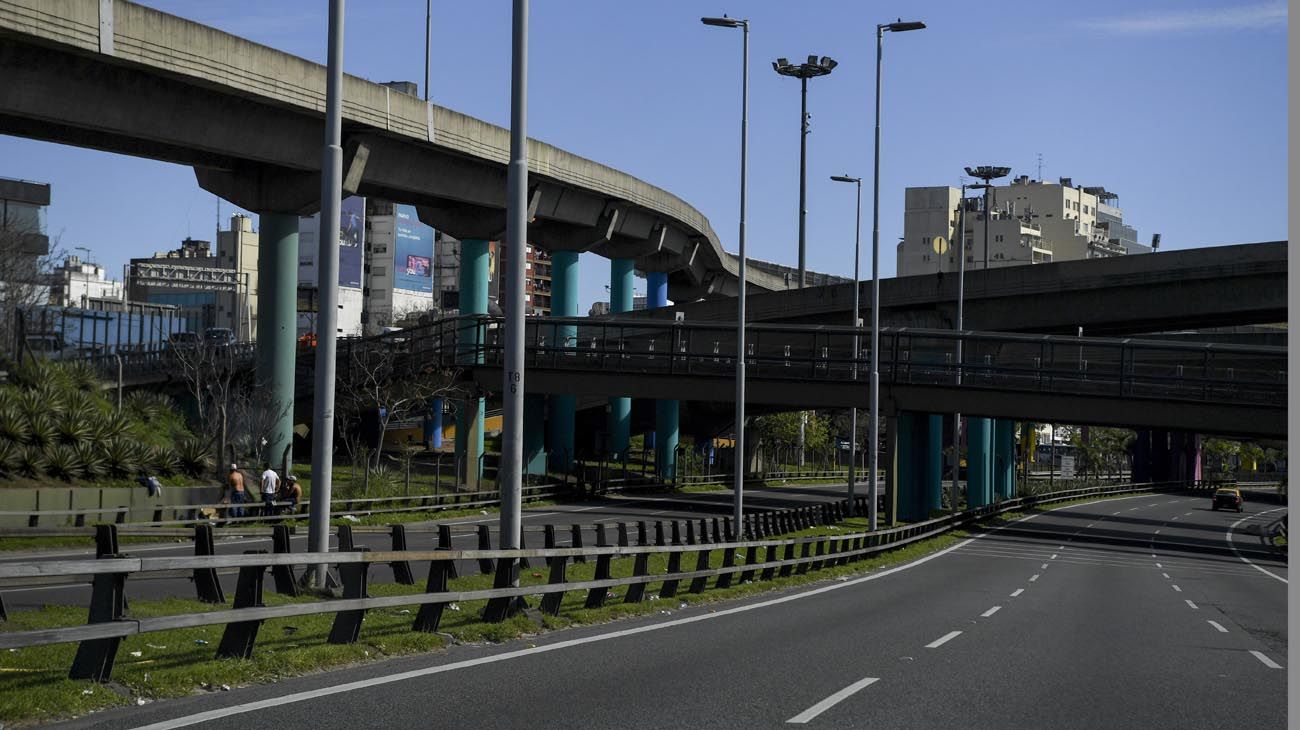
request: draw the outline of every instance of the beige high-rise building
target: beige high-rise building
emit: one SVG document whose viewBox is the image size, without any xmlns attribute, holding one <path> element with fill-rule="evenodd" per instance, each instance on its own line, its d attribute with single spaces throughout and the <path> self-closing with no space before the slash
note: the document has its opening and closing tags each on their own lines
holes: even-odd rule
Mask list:
<svg viewBox="0 0 1300 730">
<path fill-rule="evenodd" d="M 990 211 L 986 243 L 983 196 L 968 197 L 963 240 L 967 271 L 1008 266 L 1123 255 L 1151 251 L 1136 242 L 1136 231 L 1123 223 L 1123 211 L 1112 204 L 1118 197 L 1100 187 L 1075 187 L 1069 177 L 1052 184 L 1021 176 L 1007 185 L 994 187 L 990 192 Z M 904 235 L 897 248 L 897 272 L 901 276 L 958 271 L 957 248 L 960 189 L 943 186 L 906 188 Z"/>
</svg>

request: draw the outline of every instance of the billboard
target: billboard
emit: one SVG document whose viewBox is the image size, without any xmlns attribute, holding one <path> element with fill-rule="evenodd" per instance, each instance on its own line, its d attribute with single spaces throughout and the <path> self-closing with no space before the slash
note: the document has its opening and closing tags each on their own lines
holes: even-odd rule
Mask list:
<svg viewBox="0 0 1300 730">
<path fill-rule="evenodd" d="M 365 197 L 352 196 L 342 200 L 340 210 L 340 235 L 338 285 L 342 287 L 361 288 L 363 251 L 365 240 Z M 318 267 L 320 215 L 299 218 L 299 284 L 316 287 Z"/>
<path fill-rule="evenodd" d="M 394 235 L 395 242 L 394 255 L 394 289 L 431 293 L 433 288 L 434 229 L 420 222 L 414 206 L 400 204 L 395 206 Z"/>
</svg>

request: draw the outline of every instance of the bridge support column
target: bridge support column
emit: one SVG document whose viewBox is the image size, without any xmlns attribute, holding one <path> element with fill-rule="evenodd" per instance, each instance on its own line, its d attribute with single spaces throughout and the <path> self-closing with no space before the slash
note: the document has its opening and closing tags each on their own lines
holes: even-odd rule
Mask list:
<svg viewBox="0 0 1300 730">
<path fill-rule="evenodd" d="M 523 434 L 523 475 L 544 475 L 546 470 L 545 434 L 546 398 L 543 394 L 532 393 L 525 394 Z"/>
<path fill-rule="evenodd" d="M 897 417 L 897 443 L 895 456 L 888 464 L 896 474 L 893 483 L 898 488 L 891 490 L 891 501 L 896 507 L 897 521 L 913 522 L 928 519 L 932 511 L 939 509 L 941 505 L 942 453 L 942 415 L 903 412 Z"/>
<path fill-rule="evenodd" d="M 458 408 L 455 447 L 459 481 L 475 492 L 480 489 L 483 471 L 485 399 L 480 396 L 464 400 Z M 461 243 L 461 263 L 459 279 L 460 315 L 486 314 L 488 310 L 488 288 L 489 242 L 481 239 L 464 239 Z M 482 330 L 477 325 L 467 323 L 457 332 L 457 359 L 462 366 L 483 363 Z"/>
<path fill-rule="evenodd" d="M 287 450 L 292 442 L 294 392 L 295 386 L 298 253 L 298 215 L 261 212 L 256 287 L 258 296 L 256 377 L 258 390 L 268 396 L 264 402 L 269 411 L 267 441 L 264 460 L 287 470 L 292 461 Z M 219 462 L 225 458 L 224 454 L 218 457 Z"/>
<path fill-rule="evenodd" d="M 607 427 L 608 438 L 607 449 L 613 457 L 621 459 L 628 449 L 630 438 L 631 412 L 631 399 L 626 397 L 609 398 L 609 409 Z M 610 313 L 615 314 L 630 312 L 633 305 L 634 259 L 611 259 Z"/>
<path fill-rule="evenodd" d="M 435 398 L 431 403 L 427 421 L 428 426 L 425 440 L 429 448 L 434 449 L 442 449 L 443 425 L 443 398 Z"/>
<path fill-rule="evenodd" d="M 574 457 L 576 397 L 572 395 L 550 395 L 547 417 L 547 442 L 550 454 L 550 468 L 558 472 L 567 473 L 572 470 Z M 552 255 L 552 302 L 551 317 L 578 317 L 578 253 L 573 251 L 554 251 Z M 576 325 L 556 325 L 549 334 L 555 347 L 576 347 Z"/>
<path fill-rule="evenodd" d="M 679 439 L 679 425 L 680 405 L 677 400 L 657 400 L 656 405 L 655 431 L 652 435 L 656 456 L 656 469 L 661 481 L 668 482 L 675 478 L 676 451 Z M 647 308 L 667 307 L 668 302 L 668 276 L 666 272 L 648 272 L 646 276 L 647 280 Z M 664 350 L 671 353 L 672 341 L 664 344 Z"/>
<path fill-rule="evenodd" d="M 993 422 L 993 485 L 996 501 L 1010 499 L 1013 495 L 1014 488 L 1015 442 L 1015 422 L 1004 419 L 998 419 Z"/>
<path fill-rule="evenodd" d="M 993 426 L 992 419 L 972 417 L 967 419 L 967 504 L 970 509 L 985 506 L 993 502 L 992 485 L 992 460 Z"/>
</svg>

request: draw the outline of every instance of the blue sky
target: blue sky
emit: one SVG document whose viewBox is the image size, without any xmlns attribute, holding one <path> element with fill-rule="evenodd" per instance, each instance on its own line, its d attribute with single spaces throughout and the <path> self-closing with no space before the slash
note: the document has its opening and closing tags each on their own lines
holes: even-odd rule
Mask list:
<svg viewBox="0 0 1300 730">
<path fill-rule="evenodd" d="M 700 15 L 730 14 L 751 19 L 749 255 L 794 265 L 797 239 L 798 81 L 777 76 L 769 63 L 778 56 L 830 55 L 841 63 L 831 76 L 810 81 L 808 260 L 810 269 L 851 275 L 854 201 L 851 186 L 830 183 L 828 175 L 846 173 L 870 180 L 875 24 L 900 17 L 926 21 L 928 30 L 886 37 L 881 188 L 881 276 L 892 276 L 905 186 L 958 184 L 963 165 L 1002 164 L 1034 177 L 1041 152 L 1044 178 L 1066 177 L 1113 191 L 1144 243 L 1157 231 L 1168 249 L 1286 238 L 1286 3 L 1278 2 L 1113 1 L 1084 4 L 1013 0 L 996 3 L 812 1 L 623 2 L 568 0 L 532 3 L 529 129 L 531 136 L 617 168 L 678 194 L 706 214 L 729 250 L 736 246 L 740 33 L 699 24 Z M 49 226 L 66 250 L 85 245 L 114 273 L 128 258 L 174 247 L 183 237 L 211 238 L 216 219 L 216 199 L 198 188 L 188 167 L 0 136 L 0 175 L 53 183 Z M 504 126 L 509 121 L 509 1 L 434 2 L 431 84 L 434 102 Z M 352 0 L 347 11 L 345 70 L 376 81 L 423 80 L 424 3 L 420 0 Z M 313 60 L 324 61 L 325 0 L 149 0 L 148 4 Z M 604 259 L 583 256 L 581 307 L 603 297 L 609 274 Z M 864 185 L 863 244 L 870 244 L 870 184 Z"/>
</svg>

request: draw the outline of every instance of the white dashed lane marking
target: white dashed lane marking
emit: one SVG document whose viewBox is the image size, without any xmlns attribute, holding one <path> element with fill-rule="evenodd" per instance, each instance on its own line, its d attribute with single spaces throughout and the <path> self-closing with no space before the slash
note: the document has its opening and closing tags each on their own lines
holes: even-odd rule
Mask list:
<svg viewBox="0 0 1300 730">
<path fill-rule="evenodd" d="M 1013 591 L 1010 595 L 1010 597 L 1016 597 L 1023 593 L 1025 589 L 1024 588 L 1020 588 Z"/>
<path fill-rule="evenodd" d="M 1282 669 L 1282 667 L 1267 656 L 1261 652 L 1254 650 L 1250 650 L 1250 653 L 1254 656 L 1267 667 L 1271 669 Z"/>
<path fill-rule="evenodd" d="M 1193 602 L 1189 599 L 1185 599 L 1185 603 L 1191 608 L 1194 609 L 1198 609 L 1198 606 Z"/>
<path fill-rule="evenodd" d="M 991 616 L 1001 609 L 1001 606 L 994 606 L 981 614 L 981 618 L 982 617 L 986 618 Z"/>
<path fill-rule="evenodd" d="M 1228 629 L 1227 629 L 1217 622 L 1212 620 L 1206 620 L 1210 625 L 1218 631 L 1222 633 L 1228 633 Z"/>
<path fill-rule="evenodd" d="M 957 630 L 950 632 L 926 645 L 926 648 L 931 648 L 929 649 L 937 648 L 960 635 L 963 631 Z"/>
</svg>

